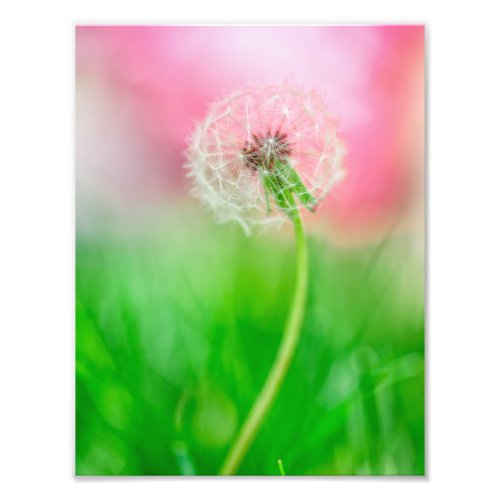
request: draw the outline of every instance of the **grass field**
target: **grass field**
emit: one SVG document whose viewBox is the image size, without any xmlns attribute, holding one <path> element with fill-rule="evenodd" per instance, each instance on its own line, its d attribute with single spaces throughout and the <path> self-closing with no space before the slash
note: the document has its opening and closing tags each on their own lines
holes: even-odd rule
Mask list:
<svg viewBox="0 0 500 500">
<path fill-rule="evenodd" d="M 213 224 L 210 216 L 185 211 L 154 217 L 134 228 L 102 217 L 92 233 L 80 232 L 77 237 L 76 288 L 76 469 L 77 475 L 216 475 L 230 445 L 264 381 L 281 338 L 293 288 L 294 246 L 291 231 L 266 232 L 248 239 L 237 226 Z M 310 284 L 304 325 L 296 355 L 279 396 L 238 472 L 247 475 L 280 475 L 279 458 L 287 475 L 331 474 L 424 475 L 424 271 L 413 238 L 395 234 L 380 243 L 360 248 L 337 248 L 321 237 L 309 235 L 310 263 Z"/>
</svg>

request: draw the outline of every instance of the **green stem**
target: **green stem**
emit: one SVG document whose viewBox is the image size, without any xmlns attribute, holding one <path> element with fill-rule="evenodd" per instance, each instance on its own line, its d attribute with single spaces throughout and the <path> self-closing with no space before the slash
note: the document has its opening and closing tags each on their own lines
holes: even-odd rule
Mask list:
<svg viewBox="0 0 500 500">
<path fill-rule="evenodd" d="M 298 210 L 291 217 L 294 226 L 296 241 L 296 277 L 294 297 L 289 314 L 284 335 L 270 372 L 245 422 L 231 448 L 220 470 L 220 475 L 231 475 L 235 474 L 259 430 L 282 385 L 297 346 L 304 315 L 308 276 L 307 255 L 307 249 L 303 226 L 300 214 Z"/>
</svg>

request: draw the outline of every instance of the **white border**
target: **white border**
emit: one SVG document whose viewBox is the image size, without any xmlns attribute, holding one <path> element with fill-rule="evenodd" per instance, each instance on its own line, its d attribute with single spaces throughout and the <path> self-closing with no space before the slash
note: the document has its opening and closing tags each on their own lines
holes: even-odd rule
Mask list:
<svg viewBox="0 0 500 500">
<path fill-rule="evenodd" d="M 308 497 L 389 499 L 448 498 L 462 494 L 488 498 L 497 497 L 500 443 L 498 394 L 500 342 L 499 320 L 500 248 L 499 242 L 500 186 L 500 67 L 498 63 L 500 32 L 493 2 L 436 2 L 366 1 L 332 2 L 309 0 L 305 2 L 233 1 L 166 2 L 150 1 L 48 1 L 2 2 L 0 40 L 0 143 L 0 218 L 2 239 L 0 265 L 0 390 L 1 397 L 0 426 L 0 494 L 5 498 L 129 499 L 198 496 L 205 498 L 304 498 Z M 428 43 L 428 170 L 429 218 L 428 345 L 429 458 L 427 479 L 314 478 L 310 479 L 152 479 L 73 480 L 73 289 L 74 247 L 73 100 L 74 24 L 99 23 L 152 24 L 213 23 L 360 23 L 426 23 Z"/>
</svg>

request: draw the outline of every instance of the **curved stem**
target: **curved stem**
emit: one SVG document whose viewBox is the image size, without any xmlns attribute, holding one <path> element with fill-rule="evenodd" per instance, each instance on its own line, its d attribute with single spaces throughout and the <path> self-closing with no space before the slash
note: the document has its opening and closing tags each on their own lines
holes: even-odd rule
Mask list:
<svg viewBox="0 0 500 500">
<path fill-rule="evenodd" d="M 299 337 L 304 315 L 308 276 L 307 255 L 307 247 L 301 217 L 298 209 L 291 218 L 294 224 L 296 243 L 296 278 L 294 295 L 286 326 L 285 332 L 274 362 L 265 383 L 229 452 L 220 470 L 220 475 L 231 475 L 235 474 L 250 446 L 255 438 L 268 411 L 272 405 L 281 387 L 296 349 Z"/>
</svg>

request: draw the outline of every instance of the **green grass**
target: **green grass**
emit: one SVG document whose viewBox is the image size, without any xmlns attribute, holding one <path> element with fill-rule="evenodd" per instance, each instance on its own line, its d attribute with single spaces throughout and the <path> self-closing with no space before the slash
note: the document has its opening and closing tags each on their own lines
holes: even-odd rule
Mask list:
<svg viewBox="0 0 500 500">
<path fill-rule="evenodd" d="M 213 224 L 210 217 L 183 210 L 182 218 L 165 215 L 133 229 L 119 229 L 123 224 L 102 218 L 94 233 L 77 236 L 76 316 L 76 474 L 149 475 L 216 474 L 238 429 L 242 423 L 266 377 L 281 338 L 293 290 L 294 248 L 292 232 L 284 230 L 246 238 L 237 226 Z M 280 475 L 279 458 L 287 475 L 324 474 L 424 474 L 424 296 L 422 264 L 412 257 L 412 241 L 399 235 L 371 247 L 341 250 L 316 236 L 309 236 L 310 284 L 306 313 L 297 353 L 281 391 L 238 473 Z"/>
</svg>

